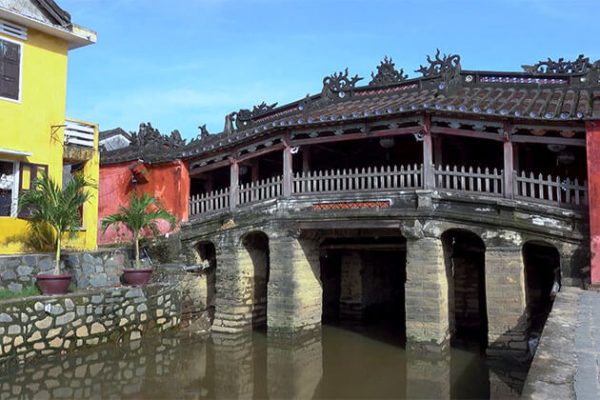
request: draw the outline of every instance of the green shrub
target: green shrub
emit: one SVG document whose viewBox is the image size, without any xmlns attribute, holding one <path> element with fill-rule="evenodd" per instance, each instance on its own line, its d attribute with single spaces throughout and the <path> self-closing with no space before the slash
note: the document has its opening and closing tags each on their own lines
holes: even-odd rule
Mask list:
<svg viewBox="0 0 600 400">
<path fill-rule="evenodd" d="M 34 285 L 24 287 L 20 292 L 14 292 L 8 289 L 0 289 L 0 300 L 16 298 L 28 297 L 37 296 L 41 294 L 38 288 Z"/>
</svg>

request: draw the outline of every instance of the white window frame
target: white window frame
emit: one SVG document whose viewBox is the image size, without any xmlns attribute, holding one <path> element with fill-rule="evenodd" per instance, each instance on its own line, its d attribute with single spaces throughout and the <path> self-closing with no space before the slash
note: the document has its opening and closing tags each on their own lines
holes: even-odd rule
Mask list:
<svg viewBox="0 0 600 400">
<path fill-rule="evenodd" d="M 5 36 L 0 34 L 0 40 L 2 40 L 13 43 L 19 45 L 20 49 L 19 56 L 19 73 L 18 94 L 18 98 L 14 99 L 2 96 L 0 96 L 0 100 L 8 101 L 11 102 L 21 104 L 22 100 L 22 89 L 23 73 L 23 69 L 24 47 L 23 42 L 18 41 L 8 38 Z"/>
<path fill-rule="evenodd" d="M 1 162 L 12 163 L 13 165 L 13 175 L 14 177 L 13 182 L 13 186 L 11 196 L 11 207 L 10 216 L 0 216 L 0 218 L 4 218 L 11 217 L 16 218 L 18 215 L 19 188 L 20 186 L 20 162 L 14 160 L 0 159 Z"/>
</svg>

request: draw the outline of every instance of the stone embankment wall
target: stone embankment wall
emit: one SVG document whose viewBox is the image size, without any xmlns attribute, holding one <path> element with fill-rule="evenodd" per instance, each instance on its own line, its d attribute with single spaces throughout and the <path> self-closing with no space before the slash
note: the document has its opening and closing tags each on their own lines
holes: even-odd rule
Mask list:
<svg viewBox="0 0 600 400">
<path fill-rule="evenodd" d="M 179 292 L 171 285 L 154 284 L 143 288 L 137 287 L 124 287 L 100 290 L 93 290 L 60 296 L 41 296 L 0 302 L 0 365 L 16 360 L 21 361 L 35 357 L 65 352 L 102 343 L 136 340 L 147 333 L 160 332 L 178 325 L 180 320 L 180 311 Z"/>
<path fill-rule="evenodd" d="M 66 357 L 57 357 L 17 367 L 0 376 L 0 400 L 19 399 L 47 400 L 52 399 L 111 399 L 115 400 L 138 398 L 192 398 L 194 393 L 199 398 L 212 398 L 216 396 L 210 392 L 210 385 L 207 379 L 208 364 L 207 343 L 197 341 L 187 346 L 180 339 L 168 337 L 157 337 L 115 346 L 100 346 L 95 349 Z M 162 389 L 161 385 L 148 385 L 147 381 L 168 380 L 171 384 Z"/>
<path fill-rule="evenodd" d="M 65 271 L 72 273 L 74 278 L 73 282 L 77 288 L 83 289 L 88 288 L 97 288 L 115 286 L 120 284 L 120 278 L 123 268 L 131 265 L 126 251 L 118 249 L 90 252 L 66 253 L 63 258 Z M 54 266 L 54 259 L 52 254 L 33 254 L 29 255 L 7 256 L 0 257 L 0 289 L 7 289 L 18 293 L 25 287 L 35 284 L 35 276 L 39 273 L 50 273 Z"/>
</svg>

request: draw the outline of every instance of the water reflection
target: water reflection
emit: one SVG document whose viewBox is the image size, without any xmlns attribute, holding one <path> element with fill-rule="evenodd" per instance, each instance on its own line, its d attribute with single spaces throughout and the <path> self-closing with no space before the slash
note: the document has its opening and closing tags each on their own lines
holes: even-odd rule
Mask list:
<svg viewBox="0 0 600 400">
<path fill-rule="evenodd" d="M 476 398 L 517 396 L 513 384 L 525 376 L 515 372 L 512 364 L 490 367 L 476 351 L 455 350 L 435 357 L 426 357 L 421 354 L 408 354 L 392 340 L 381 340 L 376 333 L 338 326 L 326 326 L 316 335 L 291 338 L 269 338 L 263 333 L 237 337 L 216 335 L 206 340 L 179 338 L 158 338 L 119 347 L 107 346 L 83 353 L 12 368 L 0 377 L 0 400 L 12 398 L 33 399 L 66 398 L 131 399 L 172 398 L 182 399 L 227 398 L 432 398 Z"/>
</svg>

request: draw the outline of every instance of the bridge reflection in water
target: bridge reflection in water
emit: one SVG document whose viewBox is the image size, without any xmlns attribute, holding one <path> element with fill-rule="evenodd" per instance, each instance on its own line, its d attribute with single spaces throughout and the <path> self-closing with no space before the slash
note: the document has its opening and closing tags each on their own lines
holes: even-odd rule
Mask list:
<svg viewBox="0 0 600 400">
<path fill-rule="evenodd" d="M 216 335 L 205 340 L 181 338 L 150 339 L 120 347 L 110 346 L 18 367 L 4 372 L 0 380 L 0 399 L 93 398 L 171 398 L 186 399 L 219 398 L 486 398 L 516 397 L 524 376 L 514 362 L 498 367 L 486 362 L 477 349 L 472 351 L 456 349 L 438 356 L 407 353 L 386 327 L 364 325 L 353 327 L 325 325 L 318 333 L 298 338 L 268 338 L 260 332 L 244 336 Z"/>
</svg>

